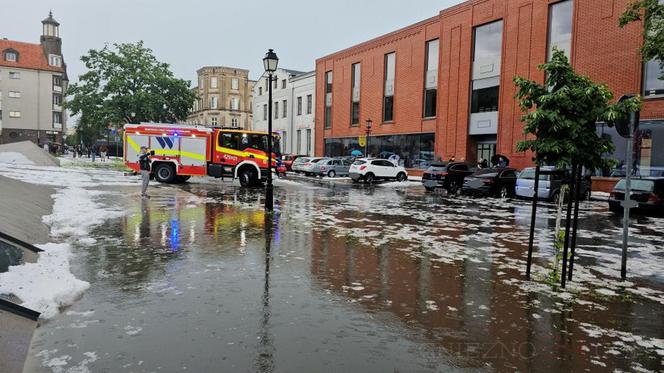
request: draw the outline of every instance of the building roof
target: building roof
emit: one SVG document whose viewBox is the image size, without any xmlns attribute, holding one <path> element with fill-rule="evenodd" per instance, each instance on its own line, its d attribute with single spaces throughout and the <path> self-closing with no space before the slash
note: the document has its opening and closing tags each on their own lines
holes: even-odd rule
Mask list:
<svg viewBox="0 0 664 373">
<path fill-rule="evenodd" d="M 2 39 L 0 39 L 0 66 L 37 70 L 41 70 L 59 72 L 65 73 L 64 68 L 49 65 L 47 58 L 41 45 Z M 6 61 L 4 55 L 4 50 L 11 49 L 18 52 L 18 59 L 16 62 L 12 61 Z"/>
<path fill-rule="evenodd" d="M 55 25 L 55 26 L 59 26 L 60 24 L 53 18 L 52 11 L 50 11 L 48 17 L 41 22 L 44 24 L 49 23 Z"/>
<path fill-rule="evenodd" d="M 295 70 L 280 68 L 280 70 L 282 70 L 286 72 L 291 75 L 299 75 L 305 73 L 305 72 Z"/>
<path fill-rule="evenodd" d="M 316 70 L 312 70 L 314 71 L 304 72 L 299 74 L 295 76 L 291 77 L 291 81 L 294 81 L 304 79 L 313 76 L 315 76 L 316 72 Z"/>
</svg>

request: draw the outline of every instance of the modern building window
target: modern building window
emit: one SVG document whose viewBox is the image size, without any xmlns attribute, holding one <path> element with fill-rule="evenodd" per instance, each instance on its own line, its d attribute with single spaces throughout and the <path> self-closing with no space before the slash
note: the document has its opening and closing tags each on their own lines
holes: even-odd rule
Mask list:
<svg viewBox="0 0 664 373">
<path fill-rule="evenodd" d="M 331 128 L 332 124 L 332 87 L 333 75 L 332 71 L 325 72 L 325 104 L 324 123 L 324 127 L 327 129 Z"/>
<path fill-rule="evenodd" d="M 307 96 L 307 105 L 306 114 L 312 114 L 313 98 L 311 94 L 310 94 L 308 95 Z"/>
<path fill-rule="evenodd" d="M 288 80 L 284 79 L 282 81 L 282 89 L 286 89 L 287 81 Z"/>
<path fill-rule="evenodd" d="M 218 117 L 214 116 L 212 117 L 211 118 L 211 123 L 214 127 L 215 126 L 218 124 Z"/>
<path fill-rule="evenodd" d="M 262 95 L 263 94 L 263 90 L 262 87 L 259 87 L 259 95 Z"/>
<path fill-rule="evenodd" d="M 296 145 L 297 147 L 295 151 L 295 154 L 301 154 L 301 130 L 297 130 L 297 140 Z"/>
<path fill-rule="evenodd" d="M 279 102 L 277 101 L 275 102 L 274 103 L 274 119 L 278 119 L 279 115 Z"/>
<path fill-rule="evenodd" d="M 217 109 L 218 105 L 218 97 L 216 96 L 211 96 L 210 99 L 210 108 L 213 109 Z"/>
<path fill-rule="evenodd" d="M 10 111 L 9 113 L 9 117 L 12 118 L 20 118 L 21 116 L 21 112 L 19 111 Z"/>
<path fill-rule="evenodd" d="M 553 49 L 556 48 L 563 51 L 569 59 L 571 55 L 572 33 L 573 0 L 566 0 L 549 5 L 549 16 L 547 60 L 550 60 L 553 54 Z"/>
<path fill-rule="evenodd" d="M 12 79 L 20 79 L 20 72 L 16 72 L 10 71 L 9 74 L 9 78 Z"/>
<path fill-rule="evenodd" d="M 356 63 L 351 66 L 351 125 L 359 125 L 360 117 L 360 93 L 361 71 L 361 67 L 360 63 Z"/>
<path fill-rule="evenodd" d="M 391 122 L 394 118 L 393 114 L 394 108 L 394 90 L 395 68 L 395 54 L 394 52 L 386 54 L 384 58 L 385 71 L 384 76 L 384 90 L 383 113 L 383 122 Z"/>
<path fill-rule="evenodd" d="M 235 128 L 239 127 L 238 126 L 238 118 L 232 118 L 231 121 L 231 126 Z"/>
<path fill-rule="evenodd" d="M 664 70 L 661 66 L 658 60 L 652 60 L 645 63 L 644 70 L 644 90 L 643 95 L 646 96 L 660 95 L 664 95 L 664 80 L 658 79 L 664 74 Z"/>
<path fill-rule="evenodd" d="M 236 90 L 240 89 L 239 88 L 239 80 L 236 78 L 232 78 L 231 81 L 231 89 Z"/>
<path fill-rule="evenodd" d="M 62 57 L 58 55 L 53 54 L 49 54 L 49 64 L 50 66 L 61 67 L 62 65 Z"/>
<path fill-rule="evenodd" d="M 436 116 L 437 92 L 437 82 L 439 55 L 439 40 L 437 39 L 426 42 L 426 64 L 425 68 L 424 111 L 423 116 L 427 118 Z"/>
<path fill-rule="evenodd" d="M 53 112 L 53 123 L 56 124 L 62 124 L 62 112 Z"/>
<path fill-rule="evenodd" d="M 60 94 L 54 93 L 53 96 L 53 104 L 56 105 L 61 105 L 62 103 L 62 95 Z"/>
<path fill-rule="evenodd" d="M 265 82 L 265 91 L 267 92 L 269 89 L 269 81 L 266 77 Z"/>
<path fill-rule="evenodd" d="M 282 117 L 285 118 L 287 117 L 287 100 L 283 100 L 282 103 Z"/>
<path fill-rule="evenodd" d="M 267 104 L 264 104 L 263 107 L 263 120 L 267 120 L 268 118 L 268 111 Z"/>
<path fill-rule="evenodd" d="M 276 90 L 278 87 L 278 79 L 276 76 L 272 79 L 274 79 L 273 89 Z"/>
<path fill-rule="evenodd" d="M 484 88 L 477 89 L 473 89 L 472 93 L 471 106 L 471 113 L 493 112 L 498 111 L 499 86 L 493 86 Z"/>
<path fill-rule="evenodd" d="M 473 31 L 473 56 L 470 111 L 469 135 L 488 135 L 495 136 L 497 132 L 500 85 L 503 21 L 496 21 L 491 23 L 476 27 Z"/>
<path fill-rule="evenodd" d="M 214 89 L 218 88 L 218 78 L 216 77 L 211 77 L 210 80 L 210 88 Z"/>
<path fill-rule="evenodd" d="M 54 75 L 53 78 L 53 85 L 58 87 L 62 87 L 62 77 L 58 75 Z"/>
<path fill-rule="evenodd" d="M 8 97 L 11 98 L 20 98 L 21 96 L 21 92 L 19 91 L 9 91 L 8 93 Z"/>
<path fill-rule="evenodd" d="M 312 136 L 312 131 L 311 129 L 307 129 L 306 132 L 306 143 L 307 145 L 306 150 L 306 154 L 309 155 L 311 154 Z"/>
<path fill-rule="evenodd" d="M 232 97 L 230 102 L 231 106 L 231 110 L 239 110 L 240 108 L 239 98 L 235 97 Z"/>
<path fill-rule="evenodd" d="M 17 62 L 18 60 L 18 53 L 14 51 L 6 51 L 5 54 L 5 61 L 12 62 Z"/>
</svg>

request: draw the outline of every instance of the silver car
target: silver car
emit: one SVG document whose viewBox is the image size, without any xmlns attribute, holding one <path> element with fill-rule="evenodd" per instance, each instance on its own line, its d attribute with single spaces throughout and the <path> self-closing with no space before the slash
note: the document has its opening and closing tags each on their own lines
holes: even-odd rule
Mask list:
<svg viewBox="0 0 664 373">
<path fill-rule="evenodd" d="M 298 173 L 303 171 L 302 166 L 306 163 L 312 158 L 309 157 L 299 157 L 294 160 L 292 165 L 291 166 L 291 170 Z"/>
<path fill-rule="evenodd" d="M 300 167 L 301 172 L 308 176 L 316 175 L 318 172 L 318 164 L 321 160 L 326 159 L 330 159 L 326 157 L 312 157 Z"/>
<path fill-rule="evenodd" d="M 348 176 L 350 167 L 352 162 L 348 159 L 336 158 L 331 159 L 324 159 L 318 162 L 316 174 L 320 176 L 336 177 L 337 176 Z"/>
</svg>

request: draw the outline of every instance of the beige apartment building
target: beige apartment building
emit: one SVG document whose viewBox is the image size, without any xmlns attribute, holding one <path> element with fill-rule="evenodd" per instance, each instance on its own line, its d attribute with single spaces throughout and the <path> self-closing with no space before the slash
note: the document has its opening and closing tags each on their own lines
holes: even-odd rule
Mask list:
<svg viewBox="0 0 664 373">
<path fill-rule="evenodd" d="M 245 129 L 251 129 L 252 120 L 252 92 L 255 81 L 249 80 L 249 71 L 245 69 L 219 66 L 206 66 L 198 70 L 198 86 L 193 89 L 199 96 L 195 102 L 190 114 L 187 119 L 187 123 L 211 126 L 218 126 Z"/>
<path fill-rule="evenodd" d="M 4 39 L 0 39 L 0 144 L 29 140 L 41 145 L 48 143 L 62 143 L 67 129 L 67 117 L 63 104 L 68 81 L 65 62 L 62 53 L 62 42 L 59 32 L 59 24 L 50 13 L 42 22 L 43 31 L 38 44 Z"/>
</svg>

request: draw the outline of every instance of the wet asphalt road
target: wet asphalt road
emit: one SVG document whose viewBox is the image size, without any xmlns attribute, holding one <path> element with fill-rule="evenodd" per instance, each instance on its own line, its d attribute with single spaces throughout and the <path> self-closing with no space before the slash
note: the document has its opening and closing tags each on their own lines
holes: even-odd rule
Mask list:
<svg viewBox="0 0 664 373">
<path fill-rule="evenodd" d="M 457 198 L 425 193 L 420 187 L 325 185 L 289 181 L 276 183 L 277 214 L 265 217 L 260 190 L 245 190 L 228 183 L 205 183 L 153 188 L 151 200 L 142 200 L 134 193 L 105 202 L 126 208 L 126 216 L 108 221 L 91 233 L 97 244 L 76 247 L 72 272 L 92 285 L 79 301 L 36 330 L 25 371 L 162 372 L 334 372 L 567 371 L 664 370 L 664 275 L 661 271 L 664 253 L 661 218 L 640 218 L 634 221 L 635 238 L 630 283 L 618 285 L 620 223 L 601 202 L 584 202 L 581 218 L 576 278 L 570 292 L 562 292 L 544 281 L 552 255 L 550 239 L 554 212 L 545 206 L 538 220 L 535 281 L 523 281 L 530 210 L 528 202 Z"/>
</svg>

